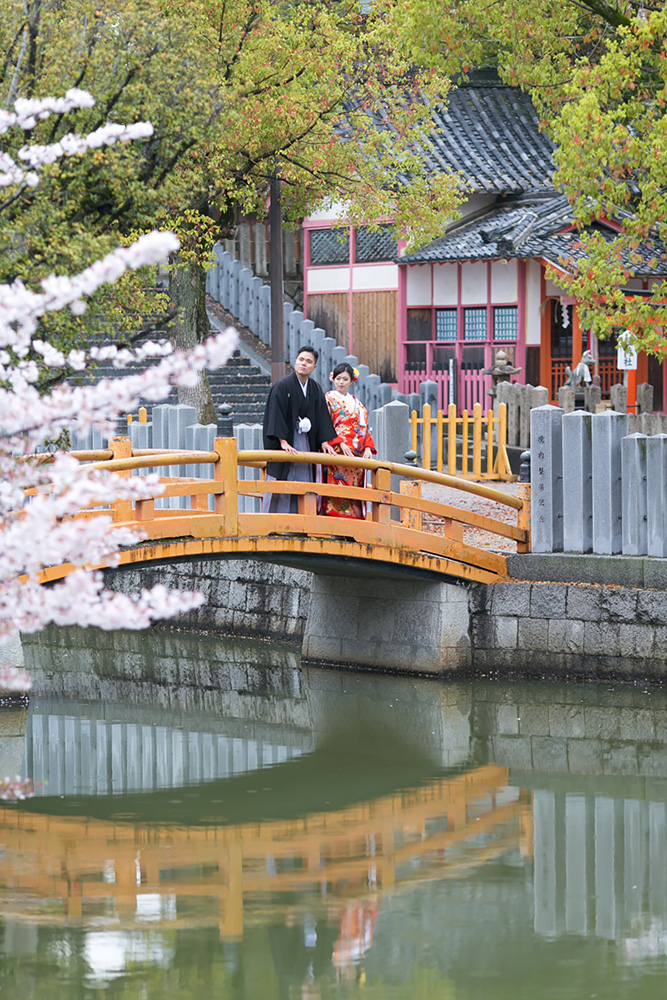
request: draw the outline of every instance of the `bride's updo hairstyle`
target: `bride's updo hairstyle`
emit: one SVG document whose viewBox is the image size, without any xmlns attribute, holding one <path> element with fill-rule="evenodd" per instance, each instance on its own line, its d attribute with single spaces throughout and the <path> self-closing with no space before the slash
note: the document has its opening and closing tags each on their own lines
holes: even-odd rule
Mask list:
<svg viewBox="0 0 667 1000">
<path fill-rule="evenodd" d="M 342 362 L 336 366 L 330 376 L 332 382 L 339 374 L 347 373 L 353 382 L 357 381 L 358 377 L 358 373 L 348 362 Z"/>
</svg>

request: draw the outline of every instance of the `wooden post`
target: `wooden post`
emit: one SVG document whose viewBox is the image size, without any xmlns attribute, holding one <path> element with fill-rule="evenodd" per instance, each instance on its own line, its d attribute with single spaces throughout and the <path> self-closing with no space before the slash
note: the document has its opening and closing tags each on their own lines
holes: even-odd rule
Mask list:
<svg viewBox="0 0 667 1000">
<path fill-rule="evenodd" d="M 456 475 L 456 444 L 457 426 L 458 422 L 457 417 L 457 409 L 455 403 L 450 403 L 448 409 L 448 475 Z"/>
<path fill-rule="evenodd" d="M 147 417 L 147 411 L 146 407 L 140 407 L 138 413 L 138 422 L 141 424 L 145 424 L 148 422 Z"/>
<path fill-rule="evenodd" d="M 411 447 L 413 451 L 418 452 L 418 414 L 416 410 L 412 410 L 410 419 L 411 425 Z"/>
<path fill-rule="evenodd" d="M 423 444 L 422 467 L 427 470 L 431 470 L 431 408 L 430 404 L 426 403 L 423 408 Z"/>
<path fill-rule="evenodd" d="M 313 492 L 297 496 L 297 510 L 300 515 L 309 516 L 315 516 L 317 513 L 317 494 Z"/>
<path fill-rule="evenodd" d="M 379 502 L 373 502 L 373 521 L 377 523 L 388 524 L 391 518 L 391 507 L 389 501 L 389 494 L 391 490 L 391 475 L 389 470 L 384 468 L 380 468 L 374 471 L 373 480 L 373 487 L 385 495 Z"/>
<path fill-rule="evenodd" d="M 437 436 L 436 445 L 437 452 L 436 469 L 438 473 L 443 473 L 443 447 L 444 425 L 444 416 L 442 410 L 438 409 L 436 421 L 436 432 Z"/>
<path fill-rule="evenodd" d="M 464 410 L 462 416 L 462 468 L 461 472 L 462 476 L 468 476 L 469 468 L 469 436 L 469 415 L 467 410 Z"/>
<path fill-rule="evenodd" d="M 132 456 L 132 448 L 130 438 L 123 438 L 114 438 L 110 443 L 110 449 L 112 453 L 112 459 L 128 458 Z M 112 515 L 114 522 L 125 522 L 131 520 L 132 516 L 132 502 L 128 500 L 126 501 L 118 501 L 112 505 Z M 116 474 L 124 478 L 129 477 L 132 473 L 128 470 Z"/>
<path fill-rule="evenodd" d="M 494 414 L 492 409 L 488 409 L 487 414 L 487 476 L 492 476 L 494 469 Z"/>
<path fill-rule="evenodd" d="M 473 430 L 473 477 L 477 479 L 481 478 L 482 471 L 481 468 L 481 452 L 482 430 L 482 408 L 480 403 L 474 403 Z"/>
<path fill-rule="evenodd" d="M 517 518 L 517 526 L 526 529 L 527 533 L 527 538 L 525 542 L 517 542 L 517 553 L 529 553 L 531 549 L 530 530 L 531 532 L 531 483 L 520 483 L 518 486 L 517 495 L 523 502 L 523 507 L 518 511 Z"/>
<path fill-rule="evenodd" d="M 401 507 L 400 519 L 402 526 L 416 530 L 422 530 L 422 512 L 417 510 Z M 421 497 L 421 481 L 415 480 L 403 479 L 400 483 L 400 493 L 406 496 Z"/>
<path fill-rule="evenodd" d="M 215 513 L 222 516 L 221 534 L 228 537 L 238 535 L 238 463 L 237 456 L 238 452 L 236 438 L 216 438 L 214 442 L 214 449 L 220 458 L 214 467 L 214 481 L 223 483 L 224 492 L 215 496 Z"/>
</svg>

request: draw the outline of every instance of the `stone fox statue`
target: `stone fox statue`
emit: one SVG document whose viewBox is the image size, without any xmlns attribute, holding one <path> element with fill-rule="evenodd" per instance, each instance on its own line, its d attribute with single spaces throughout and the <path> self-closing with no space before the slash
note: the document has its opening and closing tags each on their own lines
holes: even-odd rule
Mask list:
<svg viewBox="0 0 667 1000">
<path fill-rule="evenodd" d="M 589 351 L 586 350 L 577 366 L 572 370 L 569 366 L 565 368 L 566 381 L 563 385 L 575 388 L 590 383 L 592 379 L 589 366 L 594 366 L 595 360 Z"/>
</svg>

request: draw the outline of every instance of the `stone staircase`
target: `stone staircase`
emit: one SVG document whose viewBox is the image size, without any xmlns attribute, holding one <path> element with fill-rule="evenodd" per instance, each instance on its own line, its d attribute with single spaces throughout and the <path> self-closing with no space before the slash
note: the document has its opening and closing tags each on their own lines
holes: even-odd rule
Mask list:
<svg viewBox="0 0 667 1000">
<path fill-rule="evenodd" d="M 236 350 L 225 366 L 217 371 L 209 373 L 210 386 L 216 409 L 224 403 L 230 404 L 232 408 L 232 417 L 234 424 L 245 423 L 262 423 L 265 406 L 271 385 L 270 377 L 262 373 L 257 365 L 253 364 L 249 359 Z"/>
<path fill-rule="evenodd" d="M 232 406 L 232 417 L 234 424 L 247 423 L 262 423 L 264 410 L 271 384 L 271 379 L 246 357 L 236 350 L 224 367 L 208 373 L 211 390 L 216 410 L 225 402 Z M 121 370 L 101 364 L 91 374 L 90 382 L 96 382 L 103 378 L 121 377 L 125 374 L 141 370 L 142 366 L 131 365 Z M 162 402 L 174 404 L 178 402 L 177 391 L 173 390 L 169 397 Z M 150 414 L 153 404 L 144 402 Z"/>
</svg>

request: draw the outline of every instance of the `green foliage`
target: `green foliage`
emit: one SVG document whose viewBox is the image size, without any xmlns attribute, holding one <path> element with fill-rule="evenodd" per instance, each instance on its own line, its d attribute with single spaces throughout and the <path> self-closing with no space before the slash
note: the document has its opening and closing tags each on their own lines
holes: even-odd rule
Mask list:
<svg viewBox="0 0 667 1000">
<path fill-rule="evenodd" d="M 636 269 L 644 273 L 655 254 L 645 245 L 666 238 L 664 221 L 667 217 L 667 122 L 664 105 L 667 94 L 667 6 L 663 0 L 505 0 L 458 0 L 454 4 L 433 0 L 408 0 L 397 8 L 387 1 L 386 12 L 396 36 L 421 37 L 423 62 L 441 73 L 465 73 L 473 65 L 495 65 L 502 79 L 529 92 L 546 130 L 557 145 L 555 183 L 567 194 L 582 232 L 585 263 L 562 262 L 572 275 L 564 278 L 562 270 L 552 269 L 551 276 L 568 287 L 582 305 L 582 321 L 603 338 L 619 327 L 633 330 L 637 344 L 657 353 L 664 353 L 664 327 L 667 322 L 667 283 L 657 281 L 651 299 L 629 299 L 622 291 Z M 600 234 L 587 235 L 583 229 L 593 219 L 606 219 L 620 222 L 620 233 L 606 241 Z M 665 271 L 666 263 L 660 247 L 656 263 Z"/>
<path fill-rule="evenodd" d="M 213 242 L 229 233 L 239 213 L 266 213 L 269 176 L 280 173 L 287 221 L 295 222 L 325 198 L 347 203 L 351 220 L 375 223 L 394 217 L 400 234 L 415 244 L 440 234 L 443 216 L 452 217 L 462 189 L 456 177 L 425 177 L 419 150 L 430 123 L 429 101 L 441 99 L 449 85 L 421 57 L 421 40 L 398 39 L 382 5 L 363 16 L 357 2 L 306 0 L 287 5 L 281 0 L 123 0 L 10 0 L 0 7 L 0 50 L 7 54 L 0 68 L 0 95 L 8 105 L 18 97 L 60 95 L 73 85 L 92 92 L 96 107 L 37 123 L 30 141 L 51 144 L 73 129 L 83 135 L 109 122 L 151 121 L 155 130 L 151 138 L 62 159 L 44 171 L 39 187 L 18 192 L 9 190 L 0 206 L 0 282 L 28 274 L 32 285 L 49 273 L 72 274 L 134 235 L 156 227 L 173 229 L 183 242 L 177 265 L 208 263 Z M 165 307 L 153 288 L 155 276 L 133 273 L 94 297 L 85 316 L 45 320 L 43 334 L 65 350 L 103 331 L 130 338 L 145 317 Z"/>
</svg>

